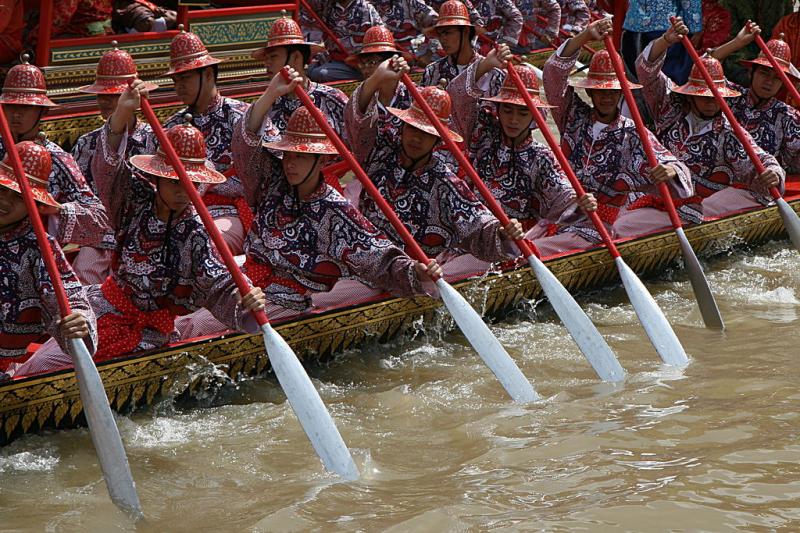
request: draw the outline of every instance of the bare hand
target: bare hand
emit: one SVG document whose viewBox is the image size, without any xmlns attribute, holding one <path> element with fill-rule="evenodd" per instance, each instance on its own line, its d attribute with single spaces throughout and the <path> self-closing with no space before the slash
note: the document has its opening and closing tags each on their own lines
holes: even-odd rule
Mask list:
<svg viewBox="0 0 800 533">
<path fill-rule="evenodd" d="M 674 167 L 670 165 L 659 164 L 659 165 L 649 170 L 649 178 L 653 183 L 657 184 L 675 179 L 678 174 Z"/>
<path fill-rule="evenodd" d="M 380 64 L 372 75 L 375 80 L 381 83 L 386 82 L 395 82 L 399 80 L 403 74 L 409 72 L 410 68 L 406 60 L 401 56 L 395 55 Z"/>
<path fill-rule="evenodd" d="M 758 187 L 764 190 L 768 190 L 773 187 L 777 187 L 780 185 L 781 181 L 780 177 L 776 171 L 769 169 L 757 176 L 753 183 Z"/>
<path fill-rule="evenodd" d="M 513 56 L 508 45 L 503 43 L 500 43 L 490 51 L 484 60 L 489 71 L 493 68 L 505 68 L 507 62 L 511 60 Z"/>
<path fill-rule="evenodd" d="M 269 93 L 275 98 L 286 95 L 292 92 L 303 82 L 303 78 L 296 70 L 286 65 L 284 68 L 288 74 L 289 78 L 288 80 L 283 76 L 283 72 L 279 72 L 277 75 L 273 76 L 266 90 Z"/>
<path fill-rule="evenodd" d="M 611 35 L 613 31 L 613 22 L 611 18 L 604 18 L 593 22 L 583 31 L 588 32 L 589 41 L 602 41 L 607 35 Z"/>
<path fill-rule="evenodd" d="M 37 203 L 37 209 L 40 215 L 47 216 L 54 216 L 59 215 L 61 211 L 60 207 L 53 206 L 40 204 Z"/>
<path fill-rule="evenodd" d="M 598 203 L 595 197 L 591 193 L 587 193 L 577 200 L 577 205 L 583 212 L 587 214 L 596 211 L 598 207 Z"/>
<path fill-rule="evenodd" d="M 239 302 L 245 311 L 263 311 L 266 306 L 266 299 L 261 287 L 253 287 Z"/>
<path fill-rule="evenodd" d="M 663 37 L 667 43 L 671 45 L 679 42 L 681 37 L 690 33 L 687 25 L 686 25 L 681 17 L 676 17 L 670 28 L 663 34 Z"/>
<path fill-rule="evenodd" d="M 509 240 L 513 240 L 515 241 L 523 238 L 525 233 L 521 224 L 517 219 L 510 219 L 509 224 L 499 230 L 504 239 Z"/>
<path fill-rule="evenodd" d="M 87 319 L 79 312 L 74 312 L 63 318 L 57 322 L 61 336 L 65 339 L 70 339 L 87 338 L 89 335 L 89 325 Z"/>
<path fill-rule="evenodd" d="M 438 279 L 442 277 L 443 273 L 441 266 L 433 258 L 428 262 L 427 266 L 420 262 L 415 262 L 415 270 L 420 277 L 426 277 L 432 280 Z"/>
<path fill-rule="evenodd" d="M 758 24 L 751 22 L 753 21 L 748 20 L 736 36 L 735 39 L 742 47 L 754 41 L 755 35 L 762 33 Z"/>
</svg>

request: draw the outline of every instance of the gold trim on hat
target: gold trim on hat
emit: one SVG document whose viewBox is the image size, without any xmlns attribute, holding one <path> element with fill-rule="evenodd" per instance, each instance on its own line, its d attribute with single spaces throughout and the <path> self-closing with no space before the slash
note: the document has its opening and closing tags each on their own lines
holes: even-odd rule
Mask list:
<svg viewBox="0 0 800 533">
<path fill-rule="evenodd" d="M 33 93 L 36 94 L 46 94 L 47 91 L 44 89 L 40 89 L 17 87 L 4 87 L 2 90 L 3 95 L 7 92 Z"/>
<path fill-rule="evenodd" d="M 210 56 L 210 53 L 206 50 L 186 55 L 171 59 L 170 62 L 172 64 L 189 59 L 193 59 L 208 55 Z"/>
</svg>

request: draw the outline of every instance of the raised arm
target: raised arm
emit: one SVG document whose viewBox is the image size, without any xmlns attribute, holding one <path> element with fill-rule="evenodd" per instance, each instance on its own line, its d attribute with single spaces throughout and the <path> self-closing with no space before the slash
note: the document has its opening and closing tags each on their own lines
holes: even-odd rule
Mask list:
<svg viewBox="0 0 800 533">
<path fill-rule="evenodd" d="M 710 54 L 721 62 L 725 60 L 730 55 L 745 47 L 753 41 L 756 35 L 761 33 L 760 27 L 748 20 L 743 27 L 734 38 L 714 49 Z"/>
</svg>

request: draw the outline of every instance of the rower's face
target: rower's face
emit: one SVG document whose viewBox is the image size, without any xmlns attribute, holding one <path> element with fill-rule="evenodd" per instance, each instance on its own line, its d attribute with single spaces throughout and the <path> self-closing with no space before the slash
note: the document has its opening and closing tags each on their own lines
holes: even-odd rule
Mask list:
<svg viewBox="0 0 800 533">
<path fill-rule="evenodd" d="M 98 108 L 103 119 L 106 120 L 111 116 L 116 108 L 120 95 L 112 94 L 97 94 L 97 102 Z"/>
<path fill-rule="evenodd" d="M 713 96 L 691 96 L 691 101 L 693 109 L 701 118 L 709 119 L 714 117 L 720 112 L 720 108 Z"/>
<path fill-rule="evenodd" d="M 456 26 L 445 26 L 437 29 L 438 38 L 446 55 L 453 55 L 458 53 L 462 37 L 462 30 Z"/>
<path fill-rule="evenodd" d="M 7 226 L 15 224 L 19 222 L 27 216 L 27 211 L 25 207 L 24 202 L 20 194 L 8 188 L 0 186 L 0 226 Z"/>
<path fill-rule="evenodd" d="M 613 89 L 596 89 L 594 90 L 588 91 L 594 108 L 597 113 L 600 117 L 614 117 L 618 111 L 618 107 L 621 96 L 621 90 Z"/>
<path fill-rule="evenodd" d="M 406 155 L 413 160 L 421 159 L 430 153 L 439 140 L 437 136 L 429 134 L 413 126 L 404 123 L 402 128 L 401 141 L 403 149 Z"/>
<path fill-rule="evenodd" d="M 364 79 L 369 78 L 375 71 L 380 64 L 381 63 L 393 55 L 394 54 L 376 53 L 370 54 L 363 54 L 359 56 L 359 69 L 362 74 Z"/>
<path fill-rule="evenodd" d="M 193 105 L 198 97 L 198 93 L 201 87 L 201 78 L 203 74 L 203 70 L 199 69 L 186 71 L 175 74 L 171 77 L 174 83 L 175 92 L 184 105 Z"/>
<path fill-rule="evenodd" d="M 180 181 L 176 179 L 160 178 L 158 179 L 159 196 L 163 203 L 171 210 L 180 213 L 189 205 L 190 201 L 188 194 L 185 191 Z"/>
<path fill-rule="evenodd" d="M 315 154 L 302 153 L 287 151 L 283 152 L 282 164 L 288 183 L 292 186 L 298 186 L 306 180 L 316 182 L 318 178 L 319 170 L 322 166 L 318 164 L 321 157 Z"/>
<path fill-rule="evenodd" d="M 288 56 L 288 49 L 284 46 L 267 49 L 264 59 L 264 64 L 267 76 L 270 79 L 282 69 L 287 64 Z"/>
<path fill-rule="evenodd" d="M 766 100 L 775 96 L 781 88 L 781 81 L 777 73 L 772 68 L 756 65 L 752 74 L 751 87 L 758 98 Z"/>
<path fill-rule="evenodd" d="M 22 139 L 18 136 L 24 135 L 27 137 L 32 137 L 31 133 L 34 133 L 35 127 L 39 121 L 42 114 L 42 108 L 37 106 L 9 104 L 4 104 L 3 108 L 6 114 L 8 120 L 12 135 L 20 140 L 28 140 Z"/>
<path fill-rule="evenodd" d="M 506 103 L 499 104 L 499 120 L 505 135 L 510 138 L 514 139 L 530 129 L 532 119 L 532 115 L 529 109 L 525 106 Z"/>
</svg>

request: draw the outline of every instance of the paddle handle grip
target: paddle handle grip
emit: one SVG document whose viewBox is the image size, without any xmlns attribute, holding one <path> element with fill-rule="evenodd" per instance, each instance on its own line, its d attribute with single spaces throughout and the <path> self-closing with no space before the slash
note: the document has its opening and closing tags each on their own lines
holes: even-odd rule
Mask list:
<svg viewBox="0 0 800 533">
<path fill-rule="evenodd" d="M 779 76 L 787 90 L 796 102 L 800 102 L 800 91 L 798 91 L 795 85 L 784 71 L 760 35 L 756 33 L 754 40 Z"/>
<path fill-rule="evenodd" d="M 604 39 L 605 45 L 611 59 L 614 70 L 621 84 L 623 93 L 638 133 L 651 169 L 659 165 L 650 138 L 650 132 L 645 126 L 632 92 L 630 85 L 627 79 L 622 61 L 610 36 L 606 35 Z M 667 185 L 661 181 L 657 186 L 672 224 L 674 228 L 682 227 L 682 223 L 677 213 L 671 194 Z"/>
<path fill-rule="evenodd" d="M 23 165 L 21 160 L 2 105 L 0 105 L 0 132 L 20 188 L 29 219 L 33 228 L 41 254 L 51 281 L 62 318 L 71 314 L 71 307 L 65 290 L 62 284 L 61 276 L 52 253 L 45 229 L 37 208 L 28 180 L 24 178 L 25 174 Z"/>
<path fill-rule="evenodd" d="M 246 295 L 252 288 L 243 275 L 234 258 L 193 183 L 188 176 L 182 162 L 168 139 L 147 98 L 141 97 L 141 109 L 168 160 L 178 174 L 179 179 L 202 221 L 224 263 L 230 272 L 242 296 Z M 265 311 L 254 311 L 253 314 L 260 327 L 269 322 Z"/>
<path fill-rule="evenodd" d="M 339 136 L 330 125 L 327 120 L 302 87 L 298 85 L 293 92 L 303 104 L 349 166 L 364 188 L 373 199 L 402 239 L 410 256 L 416 260 L 426 265 L 430 262 L 430 260 L 392 208 L 379 192 L 377 188 Z M 288 70 L 284 68 L 281 73 L 285 80 L 290 81 Z"/>
<path fill-rule="evenodd" d="M 516 87 L 531 112 L 536 123 L 546 142 L 553 152 L 576 193 L 578 198 L 583 197 L 586 193 L 560 146 L 553 136 L 542 114 L 534 104 L 513 65 L 509 62 L 507 66 L 508 75 Z M 588 216 L 594 225 L 605 245 L 614 259 L 621 256 L 604 224 L 596 212 L 589 212 Z"/>
<path fill-rule="evenodd" d="M 715 99 L 731 125 L 736 136 L 739 140 L 755 167 L 758 174 L 762 174 L 766 169 L 748 139 L 743 129 L 717 88 L 714 84 L 713 80 L 699 56 L 691 41 L 685 35 L 681 35 L 681 41 L 690 56 L 700 72 L 704 80 L 713 93 Z M 782 197 L 777 188 L 771 187 L 769 192 L 775 200 Z M 675 17 L 670 17 L 671 24 L 675 22 Z"/>
<path fill-rule="evenodd" d="M 490 211 L 501 223 L 505 227 L 509 224 L 510 220 L 503 209 L 494 197 L 468 159 L 449 135 L 449 131 L 424 99 L 416 86 L 407 73 L 403 73 L 401 79 L 404 84 L 408 89 L 413 99 L 435 127 L 448 149 L 456 159 L 460 168 L 464 170 L 483 198 Z M 524 239 L 514 240 L 526 259 L 535 254 L 533 245 Z"/>
<path fill-rule="evenodd" d="M 346 56 L 350 53 L 337 36 L 308 3 L 307 0 L 299 0 L 299 5 L 305 9 L 312 18 L 320 27 L 324 33 L 326 33 L 337 46 Z"/>
</svg>

